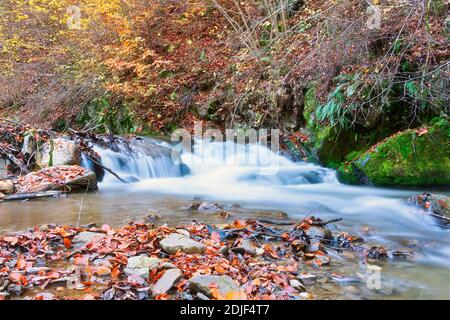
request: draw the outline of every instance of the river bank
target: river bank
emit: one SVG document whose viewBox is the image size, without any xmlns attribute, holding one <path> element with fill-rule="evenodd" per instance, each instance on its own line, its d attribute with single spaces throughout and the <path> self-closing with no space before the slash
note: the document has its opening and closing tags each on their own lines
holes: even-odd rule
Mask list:
<svg viewBox="0 0 450 320">
<path fill-rule="evenodd" d="M 414 261 L 414 251 L 395 251 L 367 243 L 361 238 L 345 233 L 333 233 L 328 226 L 339 221 L 324 221 L 311 216 L 299 221 L 280 219 L 239 219 L 227 224 L 211 225 L 197 222 L 187 225 L 172 227 L 165 225 L 156 226 L 152 223 L 134 223 L 115 230 L 108 225 L 80 227 L 45 225 L 26 231 L 0 237 L 1 258 L 0 281 L 0 298 L 5 299 L 99 299 L 103 300 L 152 299 L 292 299 L 357 298 L 391 295 L 397 288 L 371 280 L 367 270 L 382 270 L 375 263 L 385 263 L 389 260 Z M 348 265 L 330 264 L 332 255 L 344 255 Z M 357 273 L 348 273 L 359 264 Z"/>
<path fill-rule="evenodd" d="M 100 222 L 110 220 L 107 215 L 81 216 L 80 227 L 54 224 L 46 224 L 23 231 L 12 232 L 2 231 L 0 236 L 2 297 L 12 299 L 254 299 L 383 299 L 437 297 L 445 297 L 445 286 L 426 288 L 442 275 L 445 279 L 448 269 L 434 266 L 427 251 L 438 245 L 438 238 L 433 243 L 405 236 L 399 238 L 395 243 L 385 237 L 383 231 L 364 223 L 352 232 L 346 226 L 350 222 L 336 216 L 330 223 L 307 214 L 298 219 L 279 211 L 248 210 L 235 204 L 221 204 L 196 200 L 192 201 L 170 201 L 174 206 L 180 206 L 183 218 L 167 215 L 156 208 L 144 217 L 135 216 L 134 221 L 123 225 L 116 219 L 115 228 Z M 30 205 L 37 209 L 44 204 L 55 207 L 56 203 L 71 201 L 75 205 L 76 194 L 71 194 L 67 199 L 30 201 Z M 196 276 L 216 276 L 212 278 L 199 278 L 213 283 L 201 289 L 190 281 Z M 376 278 L 369 279 L 378 269 L 380 273 L 380 287 L 374 287 Z M 91 212 L 89 196 L 83 204 Z M 133 217 L 132 211 L 122 216 L 122 220 Z M 168 290 L 155 294 L 154 287 Z M 65 212 L 75 221 L 76 213 Z M 101 224 L 87 223 L 86 221 L 97 221 Z M 227 290 L 220 292 L 222 283 Z M 17 203 L 17 208 L 27 203 Z"/>
</svg>

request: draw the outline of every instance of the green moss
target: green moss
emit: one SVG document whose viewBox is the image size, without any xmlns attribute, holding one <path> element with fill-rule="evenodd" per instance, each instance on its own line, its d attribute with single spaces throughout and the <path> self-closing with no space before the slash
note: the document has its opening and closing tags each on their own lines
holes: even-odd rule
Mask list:
<svg viewBox="0 0 450 320">
<path fill-rule="evenodd" d="M 304 99 L 304 109 L 303 114 L 307 124 L 312 125 L 313 123 L 312 115 L 320 104 L 319 100 L 317 99 L 316 92 L 316 84 L 314 83 L 313 82 L 307 90 Z"/>
<path fill-rule="evenodd" d="M 382 186 L 437 186 L 450 185 L 450 150 L 449 141 L 450 127 L 447 120 L 443 119 L 436 122 L 433 126 L 428 128 L 428 132 L 417 130 L 406 130 L 399 134 L 392 137 L 360 156 L 354 163 L 365 175 L 372 184 Z"/>
<path fill-rule="evenodd" d="M 343 163 L 345 164 L 341 164 L 337 170 L 337 176 L 340 182 L 343 183 L 350 184 L 354 185 L 359 183 L 359 180 L 357 175 L 355 174 L 354 169 L 351 163 Z"/>
</svg>

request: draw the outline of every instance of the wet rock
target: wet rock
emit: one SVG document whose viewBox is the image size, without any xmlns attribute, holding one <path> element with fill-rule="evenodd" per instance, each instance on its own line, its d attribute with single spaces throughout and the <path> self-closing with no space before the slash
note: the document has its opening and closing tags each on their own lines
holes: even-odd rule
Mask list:
<svg viewBox="0 0 450 320">
<path fill-rule="evenodd" d="M 16 296 L 21 296 L 23 293 L 23 286 L 19 284 L 16 284 L 12 283 L 14 284 L 9 284 L 6 289 L 9 294 Z"/>
<path fill-rule="evenodd" d="M 383 260 L 388 259 L 388 253 L 386 249 L 382 247 L 378 247 L 374 246 L 367 251 L 366 256 L 367 259 L 378 260 Z"/>
<path fill-rule="evenodd" d="M 93 261 L 93 265 L 99 267 L 105 267 L 111 269 L 113 268 L 113 266 L 111 262 L 109 260 L 112 258 L 110 257 L 104 257 L 106 258 L 98 259 L 97 259 Z"/>
<path fill-rule="evenodd" d="M 106 235 L 102 233 L 92 232 L 88 231 L 84 231 L 77 234 L 72 240 L 72 244 L 76 247 L 81 247 L 89 243 L 94 241 L 98 241 L 106 237 Z"/>
<path fill-rule="evenodd" d="M 228 246 L 222 246 L 219 251 L 222 255 L 227 256 L 230 254 L 230 250 Z"/>
<path fill-rule="evenodd" d="M 311 243 L 311 244 L 307 246 L 306 250 L 307 252 L 311 252 L 322 251 L 322 252 L 327 253 L 326 249 L 325 248 L 320 242 L 316 241 L 312 242 Z"/>
<path fill-rule="evenodd" d="M 5 300 L 9 300 L 10 298 L 10 294 L 6 292 L 0 292 L 0 301 Z"/>
<path fill-rule="evenodd" d="M 298 275 L 298 278 L 301 283 L 303 283 L 303 285 L 310 285 L 314 284 L 317 280 L 317 276 L 313 274 L 307 273 L 302 273 Z"/>
<path fill-rule="evenodd" d="M 12 181 L 10 180 L 0 180 L 0 193 L 6 195 L 14 193 L 15 189 L 15 187 Z"/>
<path fill-rule="evenodd" d="M 81 152 L 74 141 L 69 140 L 61 138 L 56 138 L 58 139 L 53 139 L 45 143 L 42 147 L 38 149 L 36 156 L 36 163 L 42 168 L 54 166 L 65 165 L 80 165 L 81 161 Z"/>
<path fill-rule="evenodd" d="M 182 276 L 182 272 L 178 269 L 170 269 L 166 271 L 165 271 L 161 278 L 159 278 L 157 282 L 155 284 L 152 290 L 152 295 L 155 296 L 166 293 L 174 286 L 181 277 Z"/>
<path fill-rule="evenodd" d="M 143 220 L 147 223 L 152 223 L 156 221 L 161 218 L 157 215 L 155 214 L 151 214 L 149 215 Z"/>
<path fill-rule="evenodd" d="M 330 230 L 326 228 L 315 226 L 311 226 L 305 231 L 306 235 L 310 237 L 312 242 L 323 242 L 327 243 L 328 241 L 332 239 L 332 234 Z"/>
<path fill-rule="evenodd" d="M 190 237 L 190 232 L 186 229 L 177 229 L 176 232 L 180 234 L 184 235 L 188 237 Z"/>
<path fill-rule="evenodd" d="M 264 255 L 265 252 L 263 248 L 261 247 L 256 249 L 256 254 L 257 256 L 261 256 Z"/>
<path fill-rule="evenodd" d="M 42 300 L 54 300 L 55 298 L 53 294 L 48 292 L 41 292 L 43 293 L 38 293 L 36 296 L 37 299 Z"/>
<path fill-rule="evenodd" d="M 31 274 L 38 274 L 40 272 L 48 272 L 52 270 L 51 268 L 45 267 L 31 267 L 26 270 L 26 273 Z"/>
<path fill-rule="evenodd" d="M 56 166 L 49 168 L 45 168 L 35 172 L 32 172 L 21 178 L 18 185 L 18 192 L 23 193 L 43 192 L 48 191 L 54 191 L 95 190 L 97 189 L 97 179 L 94 172 L 78 166 Z"/>
<path fill-rule="evenodd" d="M 219 211 L 223 209 L 224 208 L 220 206 L 216 203 L 202 202 L 199 206 L 197 210 L 201 212 L 210 211 Z"/>
<path fill-rule="evenodd" d="M 243 239 L 240 245 L 235 247 L 231 249 L 232 252 L 237 253 L 244 254 L 248 254 L 252 256 L 255 256 L 256 254 L 256 249 L 248 239 Z"/>
<path fill-rule="evenodd" d="M 162 240 L 160 242 L 161 249 L 165 252 L 169 254 L 175 254 L 179 250 L 188 254 L 203 253 L 205 248 L 204 245 L 184 235 L 177 233 L 172 233 Z"/>
<path fill-rule="evenodd" d="M 306 292 L 306 288 L 304 286 L 300 281 L 293 279 L 289 281 L 289 283 L 291 287 L 292 287 L 298 291 L 301 292 Z"/>
<path fill-rule="evenodd" d="M 128 262 L 126 267 L 123 271 L 129 276 L 139 276 L 144 278 L 148 278 L 150 270 L 157 268 L 163 261 L 156 257 L 149 257 L 146 255 L 137 256 L 128 258 Z"/>
<path fill-rule="evenodd" d="M 226 275 L 221 276 L 211 275 L 197 275 L 190 279 L 189 284 L 190 289 L 194 292 L 198 292 L 204 294 L 210 298 L 213 296 L 212 291 L 212 287 L 217 288 L 220 294 L 224 297 L 228 294 L 239 292 L 240 288 L 238 284 L 230 277 Z"/>
<path fill-rule="evenodd" d="M 346 276 L 334 273 L 330 275 L 330 277 L 334 282 L 342 285 L 346 285 L 359 283 L 361 282 L 361 278 Z"/>
<path fill-rule="evenodd" d="M 209 298 L 205 295 L 203 293 L 199 292 L 200 293 L 197 293 L 196 297 L 198 300 L 202 300 L 206 301 L 211 299 Z"/>
<path fill-rule="evenodd" d="M 437 194 L 423 193 L 424 194 L 417 195 L 410 198 L 409 202 L 423 209 L 428 212 L 433 214 L 436 218 L 440 218 L 444 224 L 450 224 L 450 197 L 441 194 Z"/>
</svg>

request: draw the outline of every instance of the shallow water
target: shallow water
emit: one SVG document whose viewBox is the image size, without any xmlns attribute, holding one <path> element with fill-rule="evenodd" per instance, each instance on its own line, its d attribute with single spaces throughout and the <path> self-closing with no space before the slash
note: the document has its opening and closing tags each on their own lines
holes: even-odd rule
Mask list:
<svg viewBox="0 0 450 320">
<path fill-rule="evenodd" d="M 325 281 L 312 288 L 313 293 L 321 298 L 398 299 L 450 298 L 450 230 L 442 229 L 420 211 L 406 204 L 406 198 L 421 191 L 346 186 L 337 182 L 333 171 L 305 163 L 294 163 L 259 146 L 248 147 L 231 145 L 236 151 L 230 156 L 224 156 L 221 152 L 230 145 L 212 143 L 204 146 L 198 145 L 193 153 L 182 154 L 183 162 L 189 166 L 191 174 L 187 176 L 176 175 L 166 160 L 160 162 L 168 173 L 163 177 L 155 173 L 156 178 L 148 178 L 152 170 L 135 167 L 159 162 L 136 159 L 131 162 L 130 168 L 123 162 L 112 161 L 114 156 L 108 153 L 110 166 L 120 166 L 120 172 L 142 180 L 132 184 L 122 184 L 107 176 L 96 193 L 82 194 L 72 194 L 58 199 L 18 202 L 7 202 L 0 204 L 0 234 L 17 231 L 47 223 L 68 224 L 108 224 L 119 227 L 132 221 L 140 221 L 149 215 L 158 215 L 157 223 L 182 224 L 197 220 L 209 223 L 228 223 L 232 218 L 249 217 L 279 217 L 277 211 L 285 211 L 290 218 L 299 219 L 309 214 L 325 219 L 344 218 L 335 227 L 336 231 L 346 231 L 362 237 L 371 243 L 398 250 L 407 249 L 416 251 L 416 262 L 389 262 L 381 264 L 382 290 L 368 290 L 364 284 L 355 285 L 339 285 Z M 231 213 L 230 220 L 221 218 L 214 212 L 199 212 L 186 209 L 195 198 L 229 204 L 239 204 L 241 208 L 226 210 Z M 362 272 L 358 262 L 351 262 L 333 255 L 331 266 L 315 272 L 337 272 L 350 277 Z M 369 235 L 362 232 L 362 228 L 369 225 L 373 232 Z M 249 156 L 258 155 L 257 162 L 249 161 Z M 138 173 L 146 172 L 144 179 Z"/>
</svg>

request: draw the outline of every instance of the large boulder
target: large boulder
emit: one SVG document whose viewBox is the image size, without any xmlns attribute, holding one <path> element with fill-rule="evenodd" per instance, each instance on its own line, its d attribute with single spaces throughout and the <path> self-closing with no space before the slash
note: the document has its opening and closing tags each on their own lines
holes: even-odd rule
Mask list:
<svg viewBox="0 0 450 320">
<path fill-rule="evenodd" d="M 81 190 L 89 191 L 97 189 L 97 179 L 95 173 L 79 166 L 73 166 L 61 165 L 42 169 L 38 171 L 30 173 L 22 177 L 18 178 L 18 183 L 16 186 L 18 193 L 39 192 L 54 190 L 68 191 Z"/>
<path fill-rule="evenodd" d="M 55 138 L 57 139 L 52 139 L 47 142 L 42 146 L 38 148 L 38 151 L 36 157 L 36 161 L 37 165 L 43 168 L 54 166 L 67 165 L 80 165 L 81 161 L 81 152 L 74 141 L 62 138 Z"/>
<path fill-rule="evenodd" d="M 441 119 L 432 126 L 418 129 L 411 129 L 403 131 L 388 138 L 374 146 L 354 160 L 344 166 L 337 172 L 341 181 L 352 183 L 367 181 L 372 185 L 383 186 L 415 186 L 419 187 L 434 186 L 450 186 L 450 151 L 449 140 L 450 126 L 447 120 Z"/>
<path fill-rule="evenodd" d="M 6 194 L 10 194 L 14 193 L 15 189 L 15 187 L 12 181 L 10 180 L 0 180 L 0 193 Z"/>
</svg>

